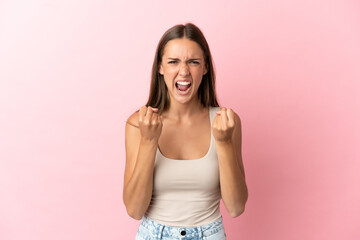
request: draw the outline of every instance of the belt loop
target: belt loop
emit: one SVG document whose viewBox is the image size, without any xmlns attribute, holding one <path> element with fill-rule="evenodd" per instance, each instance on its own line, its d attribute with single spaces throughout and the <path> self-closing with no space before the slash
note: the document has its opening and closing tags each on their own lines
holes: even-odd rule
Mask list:
<svg viewBox="0 0 360 240">
<path fill-rule="evenodd" d="M 156 237 L 160 240 L 162 239 L 163 231 L 163 230 L 165 226 L 161 224 L 159 227 L 158 236 Z"/>
<path fill-rule="evenodd" d="M 199 238 L 202 240 L 203 238 L 203 231 L 201 226 L 198 226 L 197 228 L 198 230 Z"/>
</svg>

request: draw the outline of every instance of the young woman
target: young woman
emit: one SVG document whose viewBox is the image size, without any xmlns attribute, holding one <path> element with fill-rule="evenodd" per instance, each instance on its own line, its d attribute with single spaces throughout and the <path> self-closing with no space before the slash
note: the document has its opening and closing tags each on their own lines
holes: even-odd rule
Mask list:
<svg viewBox="0 0 360 240">
<path fill-rule="evenodd" d="M 241 124 L 239 116 L 229 108 L 219 108 L 215 91 L 215 77 L 212 60 L 208 44 L 200 29 L 189 22 L 185 25 L 176 25 L 165 32 L 159 42 L 154 60 L 149 98 L 147 104 L 130 116 L 127 122 L 125 135 L 126 163 L 124 178 L 123 200 L 129 215 L 136 220 L 142 219 L 135 239 L 200 239 L 217 240 L 226 239 L 219 203 L 221 198 L 227 210 L 232 217 L 236 217 L 243 213 L 248 195 L 241 152 Z"/>
</svg>

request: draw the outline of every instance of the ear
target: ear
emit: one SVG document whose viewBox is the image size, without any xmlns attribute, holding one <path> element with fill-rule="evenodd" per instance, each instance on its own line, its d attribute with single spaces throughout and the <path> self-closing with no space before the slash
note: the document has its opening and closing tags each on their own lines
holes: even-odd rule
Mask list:
<svg viewBox="0 0 360 240">
<path fill-rule="evenodd" d="M 203 75 L 205 75 L 208 71 L 208 64 L 205 64 L 204 69 Z"/>
<path fill-rule="evenodd" d="M 162 64 L 160 63 L 159 70 L 159 72 L 162 76 L 164 74 Z"/>
</svg>

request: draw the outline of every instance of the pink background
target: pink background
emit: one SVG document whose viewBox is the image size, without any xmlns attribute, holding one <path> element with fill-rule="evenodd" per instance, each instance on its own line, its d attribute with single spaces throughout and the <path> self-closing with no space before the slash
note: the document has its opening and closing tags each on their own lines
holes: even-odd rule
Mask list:
<svg viewBox="0 0 360 240">
<path fill-rule="evenodd" d="M 111 240 L 134 239 L 139 222 L 128 217 L 122 199 L 124 160 L 124 122 L 130 114 L 146 102 L 149 89 L 150 71 L 157 43 L 164 31 L 175 24 L 193 22 L 202 29 L 210 45 L 216 66 L 218 95 L 221 105 L 233 108 L 243 121 L 243 156 L 249 193 L 245 213 L 233 220 L 221 204 L 228 239 L 267 240 L 319 240 L 360 240 L 360 98 L 360 3 L 354 0 L 309 0 L 177 1 L 118 1 L 2 0 L 0 6 L 0 240 L 79 240 Z"/>
</svg>

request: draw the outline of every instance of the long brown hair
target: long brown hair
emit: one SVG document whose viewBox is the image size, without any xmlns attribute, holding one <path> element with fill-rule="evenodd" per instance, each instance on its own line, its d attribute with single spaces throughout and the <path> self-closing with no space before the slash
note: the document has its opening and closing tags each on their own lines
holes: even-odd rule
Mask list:
<svg viewBox="0 0 360 240">
<path fill-rule="evenodd" d="M 165 45 L 171 40 L 184 37 L 199 44 L 203 51 L 206 65 L 208 69 L 207 73 L 203 77 L 198 90 L 198 97 L 204 107 L 219 107 L 215 90 L 215 75 L 212 58 L 208 44 L 202 32 L 198 27 L 191 23 L 183 24 L 176 25 L 166 31 L 159 41 L 157 48 L 152 68 L 151 83 L 149 97 L 146 106 L 158 108 L 160 114 L 169 107 L 169 101 L 168 90 L 163 77 L 159 72 L 159 69 L 164 51 Z"/>
</svg>

